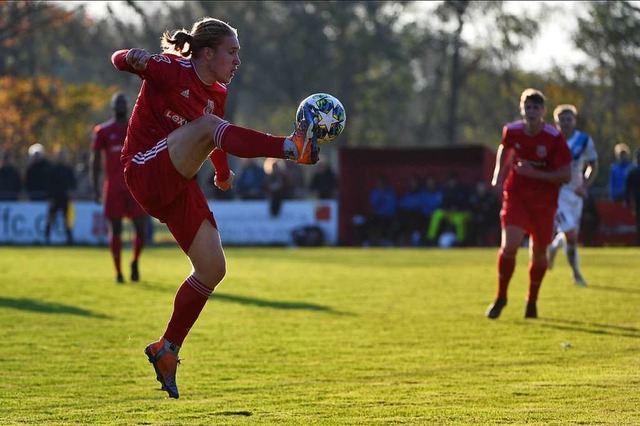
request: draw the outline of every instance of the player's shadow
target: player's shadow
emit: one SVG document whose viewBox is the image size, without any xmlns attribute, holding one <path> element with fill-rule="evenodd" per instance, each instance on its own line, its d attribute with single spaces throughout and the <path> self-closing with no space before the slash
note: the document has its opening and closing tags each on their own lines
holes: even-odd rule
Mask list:
<svg viewBox="0 0 640 426">
<path fill-rule="evenodd" d="M 337 311 L 330 307 L 318 304 L 299 302 L 277 301 L 272 301 L 251 297 L 241 296 L 223 293 L 214 292 L 210 298 L 214 301 L 219 300 L 217 301 L 229 302 L 258 307 L 285 310 L 305 310 L 330 313 L 336 315 L 354 315 L 346 312 Z"/>
<path fill-rule="evenodd" d="M 0 308 L 7 308 L 41 313 L 54 314 L 74 315 L 102 319 L 109 319 L 110 316 L 73 306 L 50 302 L 41 301 L 27 298 L 10 298 L 0 297 Z"/>
<path fill-rule="evenodd" d="M 640 338 L 640 329 L 635 327 L 621 326 L 607 324 L 595 323 L 571 320 L 567 320 L 556 318 L 540 318 L 539 320 L 544 326 L 555 329 L 582 332 L 593 334 L 608 335 L 635 338 Z"/>
</svg>

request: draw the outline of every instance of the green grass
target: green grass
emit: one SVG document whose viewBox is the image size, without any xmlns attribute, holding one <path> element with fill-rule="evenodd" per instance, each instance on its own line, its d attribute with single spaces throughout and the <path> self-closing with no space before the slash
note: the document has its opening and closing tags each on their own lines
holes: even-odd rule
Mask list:
<svg viewBox="0 0 640 426">
<path fill-rule="evenodd" d="M 142 283 L 114 285 L 111 260 L 107 248 L 0 248 L 0 424 L 211 425 L 321 425 L 458 424 L 621 425 L 640 424 L 640 287 L 638 279 L 640 250 L 633 248 L 580 249 L 581 260 L 589 288 L 574 288 L 566 261 L 559 255 L 556 268 L 547 274 L 539 301 L 539 320 L 523 320 L 527 275 L 527 252 L 521 249 L 510 291 L 510 300 L 501 318 L 492 322 L 483 316 L 495 293 L 495 249 L 351 249 L 227 248 L 228 275 L 207 305 L 183 347 L 178 375 L 181 398 L 173 401 L 158 389 L 152 368 L 143 353 L 144 346 L 161 335 L 171 313 L 174 293 L 191 268 L 179 248 L 148 248 L 141 259 Z M 131 253 L 124 251 L 125 265 Z"/>
</svg>

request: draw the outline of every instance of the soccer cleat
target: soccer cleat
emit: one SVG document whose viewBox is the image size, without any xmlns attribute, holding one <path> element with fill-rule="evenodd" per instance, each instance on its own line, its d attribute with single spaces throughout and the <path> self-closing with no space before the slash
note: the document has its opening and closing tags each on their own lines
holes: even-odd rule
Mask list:
<svg viewBox="0 0 640 426">
<path fill-rule="evenodd" d="M 298 150 L 299 155 L 296 163 L 309 165 L 317 163 L 319 160 L 319 152 L 320 150 L 317 139 L 318 135 L 318 129 L 317 118 L 314 118 L 306 104 L 303 108 L 303 112 L 304 116 L 293 133 L 289 138 L 294 142 Z"/>
<path fill-rule="evenodd" d="M 537 312 L 537 307 L 535 302 L 528 302 L 526 306 L 525 314 L 525 318 L 529 318 L 533 319 L 538 317 Z"/>
<path fill-rule="evenodd" d="M 150 344 L 145 349 L 145 353 L 152 364 L 156 373 L 156 379 L 162 384 L 162 389 L 168 393 L 169 397 L 177 399 L 179 398 L 178 388 L 176 382 L 176 375 L 177 367 L 180 363 L 180 360 L 165 349 L 164 344 L 165 342 L 163 338 L 158 341 Z"/>
<path fill-rule="evenodd" d="M 507 301 L 506 298 L 497 298 L 492 305 L 490 305 L 487 311 L 486 316 L 491 319 L 495 319 L 499 317 L 503 308 L 507 305 Z"/>
<path fill-rule="evenodd" d="M 117 284 L 121 284 L 125 282 L 123 275 L 120 273 L 118 273 L 116 278 L 116 282 Z"/>
<path fill-rule="evenodd" d="M 135 282 L 139 281 L 139 274 L 138 265 L 137 261 L 133 261 L 131 264 L 131 281 Z"/>
<path fill-rule="evenodd" d="M 581 277 L 578 277 L 574 279 L 574 281 L 575 285 L 581 287 L 586 287 L 587 285 L 586 281 Z"/>
</svg>

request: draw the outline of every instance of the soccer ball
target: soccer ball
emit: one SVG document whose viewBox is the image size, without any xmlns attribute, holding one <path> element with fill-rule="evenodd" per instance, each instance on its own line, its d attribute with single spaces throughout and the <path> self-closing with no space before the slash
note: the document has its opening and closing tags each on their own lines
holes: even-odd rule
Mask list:
<svg viewBox="0 0 640 426">
<path fill-rule="evenodd" d="M 296 120 L 299 124 L 303 117 L 303 105 L 308 105 L 314 117 L 318 119 L 318 125 L 319 129 L 318 136 L 318 143 L 324 143 L 329 142 L 335 139 L 343 132 L 346 122 L 346 112 L 341 102 L 335 97 L 326 93 L 317 93 L 309 96 L 302 101 L 297 109 Z"/>
</svg>

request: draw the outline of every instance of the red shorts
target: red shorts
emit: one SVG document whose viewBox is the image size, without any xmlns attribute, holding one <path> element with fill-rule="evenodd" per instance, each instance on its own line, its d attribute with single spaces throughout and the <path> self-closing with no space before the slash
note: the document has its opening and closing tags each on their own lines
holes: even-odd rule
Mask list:
<svg viewBox="0 0 640 426">
<path fill-rule="evenodd" d="M 180 174 L 174 166 L 169 155 L 165 138 L 147 152 L 136 154 L 125 167 L 125 180 L 134 197 L 149 214 L 166 224 L 168 228 L 184 252 L 187 253 L 203 221 L 207 219 L 217 228 L 216 223 L 207 201 L 195 178 L 188 179 Z"/>
<path fill-rule="evenodd" d="M 110 186 L 105 190 L 104 207 L 104 215 L 108 218 L 118 218 L 127 217 L 132 219 L 138 217 L 146 215 L 146 213 L 133 197 L 127 187 L 121 188 Z"/>
<path fill-rule="evenodd" d="M 517 226 L 525 230 L 529 234 L 536 245 L 542 246 L 546 246 L 552 242 L 554 235 L 554 224 L 557 205 L 539 205 L 531 204 L 530 200 L 522 200 L 509 195 L 505 192 L 500 215 L 501 224 L 503 228 L 508 225 Z"/>
</svg>

